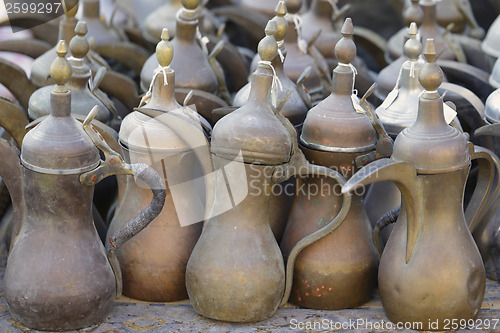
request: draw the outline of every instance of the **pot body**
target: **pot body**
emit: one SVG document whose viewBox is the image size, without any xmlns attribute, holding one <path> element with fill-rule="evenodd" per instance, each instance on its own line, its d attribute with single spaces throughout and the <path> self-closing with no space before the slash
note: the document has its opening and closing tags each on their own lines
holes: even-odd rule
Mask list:
<svg viewBox="0 0 500 333">
<path fill-rule="evenodd" d="M 132 298 L 147 301 L 164 302 L 179 301 L 187 298 L 185 283 L 185 271 L 188 260 L 201 232 L 202 226 L 201 222 L 182 227 L 179 221 L 178 212 L 175 205 L 172 194 L 167 186 L 167 191 L 165 203 L 161 212 L 151 223 L 131 240 L 120 247 L 116 253 L 122 271 L 123 285 L 123 294 Z M 157 152 L 148 153 L 132 152 L 124 149 L 124 154 L 128 161 L 145 163 L 154 168 L 167 184 L 168 180 L 167 175 L 175 175 L 175 183 L 182 179 L 188 181 L 194 179 L 195 156 L 193 151 L 175 153 L 168 155 Z M 129 177 L 123 201 L 109 226 L 108 236 L 120 229 L 126 222 L 135 216 L 151 202 L 152 193 L 147 186 Z M 193 196 L 189 193 L 185 193 L 185 200 L 187 205 Z"/>
<path fill-rule="evenodd" d="M 294 281 L 290 300 L 294 303 L 309 308 L 330 310 L 357 307 L 370 299 L 376 286 L 378 260 L 371 237 L 371 229 L 361 194 L 353 196 L 352 205 L 343 223 L 332 233 L 304 249 L 297 258 L 294 273 Z M 342 205 L 342 197 L 340 185 L 325 178 L 310 178 L 299 179 L 297 183 L 297 196 L 280 246 L 286 258 L 294 245 L 304 237 L 320 229 L 338 214 Z M 312 163 L 329 167 L 342 173 L 348 179 L 354 172 L 353 160 L 359 153 L 332 153 L 313 150 L 301 146 L 308 160 Z"/>
<path fill-rule="evenodd" d="M 422 200 L 421 223 L 417 239 L 408 263 L 406 262 L 407 244 L 407 219 L 404 203 L 398 220 L 381 257 L 378 280 L 381 300 L 387 317 L 394 322 L 421 322 L 424 330 L 444 330 L 445 319 L 472 319 L 476 317 L 483 301 L 485 289 L 485 273 L 480 254 L 466 224 L 463 209 L 463 197 L 466 178 L 469 171 L 469 167 L 454 172 L 439 174 L 419 175 L 422 192 L 415 195 L 420 195 Z M 431 324 L 437 321 L 439 325 L 431 326 Z"/>
<path fill-rule="evenodd" d="M 285 275 L 282 255 L 268 222 L 270 208 L 271 176 L 274 166 L 245 164 L 249 192 L 243 201 L 232 208 L 217 216 L 210 217 L 207 221 L 187 265 L 186 284 L 189 297 L 194 308 L 199 314 L 214 319 L 235 322 L 253 322 L 268 318 L 277 310 L 285 285 Z M 214 211 L 220 211 L 221 207 L 233 205 L 226 194 L 229 185 L 219 172 L 216 177 Z M 229 161 L 213 155 L 215 169 L 222 169 Z M 227 173 L 227 179 L 231 180 L 231 174 Z"/>
<path fill-rule="evenodd" d="M 95 229 L 92 218 L 92 204 L 93 188 L 82 185 L 79 181 L 79 175 L 56 175 L 42 174 L 23 168 L 24 209 L 25 213 L 21 228 L 10 253 L 5 274 L 5 295 L 11 313 L 14 318 L 28 327 L 41 330 L 71 330 L 94 325 L 105 319 L 111 309 L 115 295 L 115 279 L 104 248 Z"/>
</svg>

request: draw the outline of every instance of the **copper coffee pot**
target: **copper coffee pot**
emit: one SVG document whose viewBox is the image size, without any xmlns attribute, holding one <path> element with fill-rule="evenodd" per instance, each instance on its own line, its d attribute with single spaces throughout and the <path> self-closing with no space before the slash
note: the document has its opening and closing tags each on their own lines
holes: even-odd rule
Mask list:
<svg viewBox="0 0 500 333">
<path fill-rule="evenodd" d="M 1 164 L 0 171 L 8 186 L 14 207 L 15 223 L 11 248 L 5 273 L 5 296 L 10 312 L 14 318 L 30 328 L 41 330 L 71 330 L 93 325 L 103 320 L 110 312 L 116 292 L 120 289 L 120 273 L 113 254 L 116 249 L 142 229 L 161 211 L 165 198 L 165 191 L 157 173 L 143 164 L 126 165 L 118 154 L 110 149 L 90 123 L 98 111 L 95 107 L 84 123 L 85 132 L 79 122 L 71 117 L 71 93 L 65 85 L 71 77 L 71 67 L 65 57 L 67 51 L 63 40 L 57 46 L 58 57 L 51 66 L 51 75 L 56 83 L 51 95 L 51 114 L 24 137 L 20 158 L 6 145 L 0 145 L 4 159 Z M 153 190 L 154 195 L 151 204 L 111 237 L 108 257 L 94 227 L 91 205 L 94 185 L 107 176 L 117 174 L 134 175 L 144 180 Z M 104 153 L 106 161 L 100 160 L 99 152 L 95 145 Z"/>
<path fill-rule="evenodd" d="M 291 302 L 304 307 L 319 309 L 337 309 L 357 307 L 371 298 L 376 286 L 377 260 L 375 249 L 371 240 L 371 227 L 365 211 L 362 193 L 353 194 L 351 208 L 343 224 L 333 233 L 305 249 L 297 259 L 291 296 Z M 360 107 L 356 96 L 353 96 L 354 72 L 350 64 L 356 56 L 356 47 L 352 39 L 354 27 L 350 18 L 347 18 L 341 31 L 343 38 L 335 45 L 335 54 L 339 64 L 333 72 L 333 84 L 330 96 L 309 111 L 300 138 L 301 147 L 307 159 L 312 163 L 339 170 L 347 180 L 362 166 L 380 156 L 385 147 L 385 154 L 390 154 L 391 141 L 377 122 L 378 134 L 366 112 Z M 314 188 L 318 191 L 304 194 L 298 191 L 281 244 L 281 248 L 286 258 L 301 238 L 317 230 L 338 213 L 343 198 L 335 183 L 320 177 L 298 178 L 295 188 Z"/>
<path fill-rule="evenodd" d="M 292 251 L 288 259 L 285 283 L 285 268 L 281 252 L 269 225 L 269 214 L 276 208 L 270 204 L 272 185 L 286 180 L 293 176 L 321 175 L 343 183 L 341 175 L 331 169 L 308 164 L 297 145 L 297 135 L 292 125 L 279 111 L 283 101 L 275 109 L 271 102 L 271 91 L 275 77 L 271 62 L 277 54 L 278 46 L 273 36 L 277 30 L 275 22 L 271 20 L 266 28 L 266 36 L 259 44 L 258 51 L 262 60 L 252 78 L 252 88 L 248 102 L 240 108 L 219 120 L 212 133 L 211 151 L 215 169 L 221 169 L 215 176 L 215 199 L 210 218 L 206 222 L 201 235 L 188 262 L 186 273 L 186 283 L 188 294 L 195 311 L 202 315 L 213 319 L 236 322 L 253 322 L 268 318 L 276 311 L 279 305 L 287 302 L 293 277 L 294 262 L 299 252 L 338 227 L 344 218 L 350 205 L 350 197 L 343 197 L 340 213 L 316 233 L 302 239 Z M 228 194 L 228 184 L 231 190 Z"/>
<path fill-rule="evenodd" d="M 435 44 L 438 51 L 440 60 L 456 60 L 460 62 L 466 63 L 467 60 L 463 50 L 459 43 L 455 40 L 449 31 L 439 26 L 437 22 L 437 1 L 433 0 L 421 0 L 420 5 L 424 14 L 422 24 L 418 27 L 422 41 L 431 38 L 435 40 Z M 390 59 L 396 59 L 402 55 L 403 46 L 405 41 L 406 27 L 399 31 L 399 32 L 389 39 L 388 46 L 387 57 Z"/>
<path fill-rule="evenodd" d="M 443 111 L 443 100 L 437 91 L 443 80 L 443 74 L 436 63 L 437 51 L 432 40 L 428 40 L 423 52 L 428 62 L 420 71 L 419 80 L 425 90 L 419 100 L 419 110 L 416 122 L 397 136 L 391 158 L 375 161 L 358 172 L 344 186 L 342 193 L 348 193 L 374 182 L 383 181 L 393 181 L 401 191 L 403 202 L 398 220 L 380 259 L 378 281 L 381 300 L 387 317 L 394 322 L 421 322 L 424 330 L 443 330 L 447 319 L 468 320 L 476 317 L 482 304 L 485 290 L 485 274 L 480 254 L 469 230 L 474 228 L 487 207 L 487 197 L 497 191 L 492 191 L 493 176 L 500 166 L 496 157 L 486 149 L 469 144 L 465 135 L 446 123 Z M 478 160 L 480 167 L 478 184 L 465 213 L 463 209 L 464 188 L 471 164 L 474 159 Z M 430 325 L 438 320 L 437 325 Z"/>
<path fill-rule="evenodd" d="M 202 126 L 209 126 L 206 120 L 199 119 L 199 115 L 187 107 L 182 107 L 175 101 L 175 73 L 169 66 L 175 51 L 170 43 L 167 29 L 164 29 L 161 42 L 157 45 L 156 55 L 161 67 L 156 71 L 151 93 L 146 104 L 142 105 L 124 118 L 119 134 L 123 152 L 127 161 L 142 161 L 155 169 L 162 177 L 162 181 L 176 187 L 183 182 L 187 184 L 191 181 L 193 185 L 174 196 L 167 186 L 167 193 L 165 206 L 157 218 L 134 238 L 134 242 L 125 243 L 116 253 L 122 269 L 124 295 L 140 300 L 168 302 L 186 299 L 185 271 L 188 260 L 201 232 L 202 226 L 200 222 L 205 218 L 202 214 L 197 220 L 181 221 L 187 212 L 197 210 L 204 213 L 203 205 L 198 208 L 197 203 L 203 200 L 199 197 L 200 185 L 191 180 L 196 179 L 197 157 L 193 141 L 197 141 L 208 149 L 208 142 L 204 134 Z M 149 190 L 129 177 L 123 200 L 112 219 L 108 233 L 112 234 L 140 211 L 152 199 Z M 212 171 L 210 160 L 202 164 L 204 174 L 209 175 Z"/>
<path fill-rule="evenodd" d="M 73 55 L 68 58 L 72 68 L 72 77 L 66 86 L 71 92 L 71 109 L 73 114 L 83 115 L 85 117 L 93 106 L 98 105 L 99 109 L 96 119 L 106 124 L 109 124 L 113 114 L 115 119 L 114 124 L 119 125 L 119 118 L 113 104 L 103 92 L 99 90 L 99 85 L 106 71 L 106 67 L 100 67 L 102 68 L 96 78 L 92 80 L 92 74 L 90 69 L 84 60 L 90 49 L 89 44 L 85 36 L 87 33 L 87 26 L 85 22 L 81 21 L 75 27 L 76 36 L 72 38 L 69 44 L 69 49 Z M 50 113 L 51 93 L 55 85 L 40 88 L 34 92 L 30 98 L 28 112 L 31 119 L 37 119 L 41 117 L 46 116 Z"/>
<path fill-rule="evenodd" d="M 291 93 L 281 110 L 282 114 L 289 119 L 292 124 L 296 127 L 299 133 L 305 119 L 307 111 L 312 107 L 311 99 L 304 86 L 304 82 L 308 72 L 303 73 L 297 83 L 294 83 L 285 73 L 283 69 L 283 63 L 287 55 L 287 50 L 284 43 L 284 39 L 288 30 L 288 23 L 284 17 L 287 13 L 287 9 L 284 1 L 280 1 L 275 9 L 276 15 L 272 20 L 276 22 L 278 31 L 275 37 L 279 47 L 278 56 L 273 59 L 272 64 L 281 85 L 277 92 L 276 100 L 282 100 L 289 92 Z M 238 107 L 244 105 L 248 100 L 251 88 L 251 82 L 249 82 L 235 96 L 232 104 Z"/>
</svg>

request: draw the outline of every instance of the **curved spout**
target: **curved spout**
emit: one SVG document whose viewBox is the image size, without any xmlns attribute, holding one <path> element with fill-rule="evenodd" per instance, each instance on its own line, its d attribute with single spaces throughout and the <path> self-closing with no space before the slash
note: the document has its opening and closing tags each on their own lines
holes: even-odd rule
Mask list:
<svg viewBox="0 0 500 333">
<path fill-rule="evenodd" d="M 410 259 L 420 230 L 422 214 L 422 199 L 420 183 L 413 165 L 407 162 L 398 162 L 388 158 L 384 158 L 373 162 L 359 170 L 343 187 L 342 193 L 350 193 L 366 185 L 381 181 L 393 181 L 398 187 L 402 195 L 407 218 L 407 233 L 406 256 L 406 264 Z"/>
</svg>

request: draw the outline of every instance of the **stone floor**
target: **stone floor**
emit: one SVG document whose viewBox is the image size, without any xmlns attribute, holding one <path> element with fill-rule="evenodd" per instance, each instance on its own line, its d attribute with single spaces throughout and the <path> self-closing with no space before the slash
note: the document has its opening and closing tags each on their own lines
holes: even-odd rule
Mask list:
<svg viewBox="0 0 500 333">
<path fill-rule="evenodd" d="M 378 296 L 358 309 L 332 311 L 322 311 L 289 307 L 280 308 L 270 319 L 261 322 L 249 324 L 239 324 L 220 322 L 204 318 L 198 315 L 187 301 L 175 304 L 139 302 L 124 298 L 117 300 L 113 310 L 104 322 L 96 326 L 72 332 L 113 333 L 127 333 L 140 332 L 155 333 L 178 332 L 372 332 L 376 333 L 389 332 L 417 332 L 412 330 L 402 330 L 390 329 L 390 323 L 385 315 Z M 500 319 L 500 283 L 491 280 L 487 283 L 486 296 L 478 319 L 483 321 L 487 319 L 494 321 Z M 25 327 L 11 318 L 4 296 L 3 285 L 3 267 L 0 273 L 2 277 L 0 295 L 0 333 L 38 332 Z M 459 330 L 458 332 L 500 332 L 500 321 L 494 329 Z M 299 329 L 299 325 L 304 325 L 303 329 Z"/>
</svg>

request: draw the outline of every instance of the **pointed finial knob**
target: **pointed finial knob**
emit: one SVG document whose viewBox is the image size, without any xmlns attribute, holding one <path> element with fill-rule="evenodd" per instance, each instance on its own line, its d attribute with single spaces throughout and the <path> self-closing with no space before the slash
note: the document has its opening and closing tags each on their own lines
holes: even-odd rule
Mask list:
<svg viewBox="0 0 500 333">
<path fill-rule="evenodd" d="M 284 40 L 288 30 L 288 23 L 285 18 L 284 18 L 287 13 L 287 8 L 284 1 L 279 1 L 275 9 L 275 12 L 276 16 L 272 19 L 276 22 L 277 28 L 277 32 L 275 36 L 274 36 L 277 42 Z"/>
<path fill-rule="evenodd" d="M 288 11 L 288 13 L 293 14 L 295 14 L 299 12 L 302 6 L 302 0 L 286 0 L 286 7 Z"/>
<path fill-rule="evenodd" d="M 202 0 L 181 0 L 182 6 L 187 9 L 190 10 L 194 10 L 200 5 L 201 1 Z"/>
<path fill-rule="evenodd" d="M 82 21 L 79 21 L 76 26 L 75 29 L 76 36 L 72 38 L 69 44 L 69 48 L 73 57 L 81 59 L 85 57 L 89 51 L 90 48 L 88 40 L 85 36 L 88 31 L 86 22 Z"/>
<path fill-rule="evenodd" d="M 78 9 L 79 5 L 79 1 L 77 0 L 63 0 L 63 8 L 65 12 L 66 17 L 69 18 L 73 18 L 76 16 Z"/>
<path fill-rule="evenodd" d="M 422 9 L 419 4 L 419 0 L 412 0 L 412 4 L 407 9 L 404 13 L 404 17 L 407 24 L 408 26 L 411 22 L 415 22 L 419 27 L 422 23 L 424 18 L 424 13 Z"/>
<path fill-rule="evenodd" d="M 265 30 L 266 36 L 259 42 L 258 47 L 258 52 L 261 60 L 266 61 L 272 61 L 276 56 L 278 52 L 278 46 L 274 36 L 276 35 L 277 31 L 277 27 L 276 22 L 270 20 L 266 26 Z"/>
<path fill-rule="evenodd" d="M 406 42 L 404 46 L 404 53 L 407 58 L 413 61 L 416 61 L 420 55 L 422 51 L 422 44 L 417 39 L 418 30 L 415 22 L 412 22 L 408 30 L 410 37 Z"/>
<path fill-rule="evenodd" d="M 343 37 L 335 46 L 335 54 L 338 62 L 342 63 L 347 64 L 351 63 L 354 59 L 356 55 L 356 46 L 352 40 L 352 36 L 354 32 L 354 29 L 351 18 L 347 18 L 345 21 L 343 26 L 341 30 Z"/>
<path fill-rule="evenodd" d="M 437 58 L 437 53 L 433 39 L 427 39 L 424 49 L 423 53 L 427 61 L 427 62 L 420 71 L 419 80 L 421 84 L 426 91 L 436 91 L 442 83 L 444 77 L 443 73 L 441 69 L 435 62 Z"/>
<path fill-rule="evenodd" d="M 65 84 L 71 79 L 72 75 L 72 70 L 71 66 L 66 58 L 67 48 L 64 40 L 60 40 L 56 48 L 56 52 L 58 56 L 52 63 L 50 67 L 50 74 L 52 78 L 57 84 L 54 90 L 56 92 L 66 92 L 67 90 Z"/>
<path fill-rule="evenodd" d="M 174 52 L 173 46 L 172 45 L 169 41 L 170 38 L 167 27 L 162 30 L 161 39 L 163 40 L 161 41 L 157 44 L 156 51 L 156 56 L 161 67 L 165 67 L 169 66 L 173 58 Z"/>
</svg>

